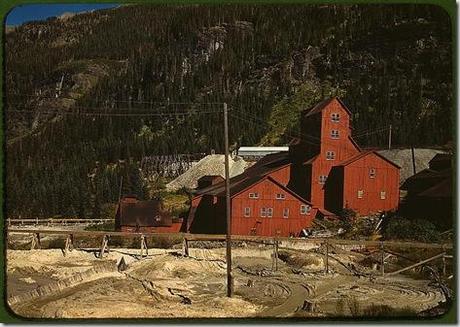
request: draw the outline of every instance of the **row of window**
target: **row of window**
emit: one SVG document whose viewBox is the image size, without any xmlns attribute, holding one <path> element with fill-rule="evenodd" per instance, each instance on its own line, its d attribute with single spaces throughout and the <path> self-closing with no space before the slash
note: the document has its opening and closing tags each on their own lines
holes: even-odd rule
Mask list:
<svg viewBox="0 0 460 327">
<path fill-rule="evenodd" d="M 357 193 L 357 197 L 358 199 L 362 199 L 364 195 L 364 190 L 358 190 Z M 386 198 L 386 193 L 385 191 L 381 191 L 380 194 L 380 198 L 381 200 L 385 200 Z"/>
<path fill-rule="evenodd" d="M 273 217 L 273 208 L 265 207 L 264 207 L 260 209 L 260 217 Z M 307 205 L 301 205 L 300 208 L 300 214 L 303 215 L 309 215 L 311 211 L 311 206 Z M 244 210 L 244 217 L 250 217 L 251 215 L 251 208 L 249 207 L 245 207 Z M 289 216 L 289 208 L 284 208 L 283 211 L 283 218 L 288 218 Z"/>
<path fill-rule="evenodd" d="M 259 197 L 259 193 L 255 192 L 256 193 L 249 193 L 249 198 L 254 199 L 258 199 Z M 281 193 L 277 193 L 276 195 L 276 199 L 283 200 L 286 198 L 285 194 Z"/>
</svg>

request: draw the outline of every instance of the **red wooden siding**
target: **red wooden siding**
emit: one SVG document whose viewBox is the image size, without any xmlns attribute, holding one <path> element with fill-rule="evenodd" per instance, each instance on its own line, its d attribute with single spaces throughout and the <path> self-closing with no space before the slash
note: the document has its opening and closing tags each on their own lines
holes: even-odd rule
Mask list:
<svg viewBox="0 0 460 327">
<path fill-rule="evenodd" d="M 267 175 L 268 176 L 269 176 L 275 180 L 279 183 L 285 186 L 289 183 L 290 179 L 291 171 L 291 164 L 287 164 L 289 165 L 284 166 L 277 170 Z"/>
<path fill-rule="evenodd" d="M 138 233 L 176 233 L 180 232 L 181 228 L 183 222 L 181 221 L 179 222 L 175 222 L 170 226 L 163 226 L 153 227 L 145 226 L 137 228 L 136 227 L 128 226 L 121 226 L 121 231 L 123 232 Z"/>
<path fill-rule="evenodd" d="M 261 235 L 268 236 L 273 235 L 288 236 L 293 235 L 298 236 L 302 229 L 310 227 L 317 210 L 313 207 L 308 215 L 300 215 L 301 205 L 307 205 L 307 203 L 302 201 L 268 179 L 266 179 L 261 182 L 256 184 L 232 198 L 232 234 L 241 235 L 252 235 L 255 230 L 255 235 Z M 261 217 L 261 208 L 273 208 L 273 217 Z M 258 199 L 249 198 L 249 193 L 258 193 L 259 197 Z M 244 214 L 245 208 L 250 208 L 250 216 L 245 218 Z M 288 208 L 289 212 L 288 218 L 283 218 L 283 210 Z M 284 194 L 285 199 L 276 199 L 276 194 Z"/>
<path fill-rule="evenodd" d="M 344 195 L 343 206 L 350 208 L 363 215 L 380 211 L 389 211 L 397 208 L 399 201 L 399 169 L 374 153 L 369 154 L 349 164 L 344 167 Z M 370 168 L 375 168 L 375 178 L 370 178 L 369 173 Z M 385 199 L 380 199 L 381 191 L 385 192 Z M 358 198 L 358 191 L 363 191 L 362 198 Z"/>
<path fill-rule="evenodd" d="M 310 201 L 316 206 L 324 208 L 325 190 L 325 184 L 320 184 L 319 180 L 321 175 L 328 177 L 332 167 L 345 160 L 361 152 L 350 139 L 350 126 L 349 122 L 350 116 L 338 100 L 334 98 L 321 112 L 322 117 L 321 128 L 321 149 L 319 155 L 312 164 L 311 195 Z M 333 129 L 339 132 L 338 138 L 331 138 L 331 132 Z M 333 160 L 327 160 L 327 152 L 333 152 L 335 156 Z M 332 119 L 332 114 L 339 114 L 339 121 L 335 123 Z"/>
</svg>

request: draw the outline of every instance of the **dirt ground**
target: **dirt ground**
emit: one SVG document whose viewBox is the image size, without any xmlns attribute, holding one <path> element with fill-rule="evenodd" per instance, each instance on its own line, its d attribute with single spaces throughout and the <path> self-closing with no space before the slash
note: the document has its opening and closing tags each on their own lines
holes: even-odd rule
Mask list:
<svg viewBox="0 0 460 327">
<path fill-rule="evenodd" d="M 98 259 L 94 253 L 87 251 L 75 250 L 64 256 L 60 249 L 38 250 L 7 250 L 7 279 L 8 301 L 14 313 L 26 317 L 67 318 L 175 318 L 198 317 L 303 317 L 360 316 L 373 315 L 377 312 L 397 312 L 401 315 L 414 316 L 423 311 L 434 307 L 445 298 L 440 290 L 430 284 L 429 280 L 400 275 L 393 277 L 379 277 L 379 271 L 361 264 L 364 255 L 344 250 L 332 251 L 329 261 L 329 273 L 325 274 L 325 260 L 320 248 L 305 250 L 281 250 L 276 272 L 272 256 L 272 247 L 254 245 L 233 249 L 233 271 L 235 294 L 233 298 L 226 297 L 226 269 L 224 248 L 210 249 L 190 248 L 189 257 L 183 256 L 180 250 L 149 249 L 149 256 L 139 258 L 139 249 L 113 249 L 102 259 Z"/>
</svg>

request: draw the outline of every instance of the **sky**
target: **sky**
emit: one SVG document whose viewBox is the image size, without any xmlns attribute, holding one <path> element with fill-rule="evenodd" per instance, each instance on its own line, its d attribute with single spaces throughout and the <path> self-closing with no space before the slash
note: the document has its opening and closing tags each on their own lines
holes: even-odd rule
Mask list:
<svg viewBox="0 0 460 327">
<path fill-rule="evenodd" d="M 62 14 L 67 12 L 74 13 L 84 12 L 94 10 L 110 8 L 118 6 L 118 4 L 106 4 L 51 4 L 23 5 L 14 7 L 9 13 L 6 18 L 6 25 L 11 26 L 15 26 L 20 25 L 26 22 L 38 20 L 45 20 L 50 17 L 55 16 L 59 16 Z"/>
</svg>

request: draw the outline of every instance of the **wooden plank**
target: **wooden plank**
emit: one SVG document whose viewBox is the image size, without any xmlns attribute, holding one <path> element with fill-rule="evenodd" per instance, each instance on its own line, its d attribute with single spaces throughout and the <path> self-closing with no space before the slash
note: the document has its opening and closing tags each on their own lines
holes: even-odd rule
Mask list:
<svg viewBox="0 0 460 327">
<path fill-rule="evenodd" d="M 420 261 L 417 263 L 412 265 L 398 270 L 393 272 L 387 273 L 387 275 L 393 275 L 398 274 L 405 271 L 409 270 L 424 264 L 432 261 L 443 257 L 444 255 L 444 253 L 442 253 L 424 260 Z"/>
</svg>

